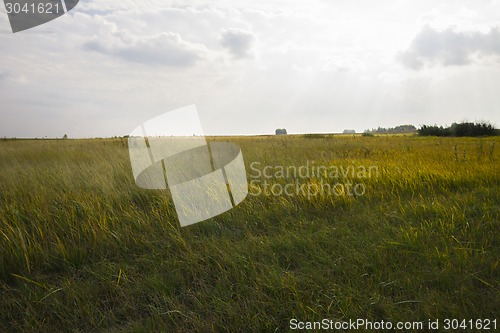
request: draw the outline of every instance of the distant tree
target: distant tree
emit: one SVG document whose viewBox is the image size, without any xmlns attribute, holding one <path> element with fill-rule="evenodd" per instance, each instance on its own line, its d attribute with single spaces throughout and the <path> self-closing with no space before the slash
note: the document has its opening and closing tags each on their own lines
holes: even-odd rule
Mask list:
<svg viewBox="0 0 500 333">
<path fill-rule="evenodd" d="M 417 132 L 417 128 L 415 126 L 411 125 L 398 125 L 400 126 L 386 128 L 382 127 L 378 127 L 377 129 L 368 130 L 364 131 L 370 133 L 385 134 L 396 134 L 413 133 Z"/>
<path fill-rule="evenodd" d="M 343 132 L 343 134 L 354 134 L 357 132 L 353 129 L 345 129 Z"/>
<path fill-rule="evenodd" d="M 453 123 L 450 127 L 446 127 L 434 125 L 435 126 L 424 125 L 418 130 L 418 134 L 422 136 L 445 136 L 468 137 L 487 136 L 491 136 L 498 135 L 498 130 L 494 129 L 496 128 L 490 124 L 486 123 L 480 123 L 464 122 L 462 123 Z"/>
<path fill-rule="evenodd" d="M 279 129 L 276 129 L 275 132 L 276 135 L 285 135 L 287 134 L 287 130 L 283 128 Z"/>
<path fill-rule="evenodd" d="M 447 136 L 451 136 L 451 132 L 449 127 L 447 128 L 442 127 L 444 126 L 439 126 L 435 125 L 431 126 L 427 125 L 423 125 L 418 131 L 418 134 L 422 136 L 436 136 L 440 137 Z"/>
<path fill-rule="evenodd" d="M 393 128 L 389 128 L 388 131 L 390 133 L 398 134 L 405 133 L 412 133 L 417 131 L 416 127 L 412 125 L 400 125 Z"/>
</svg>

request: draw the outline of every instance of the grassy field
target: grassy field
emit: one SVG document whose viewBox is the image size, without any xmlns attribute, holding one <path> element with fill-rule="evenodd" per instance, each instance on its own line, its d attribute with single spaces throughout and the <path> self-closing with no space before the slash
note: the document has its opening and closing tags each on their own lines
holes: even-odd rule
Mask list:
<svg viewBox="0 0 500 333">
<path fill-rule="evenodd" d="M 166 192 L 140 189 L 134 183 L 125 139 L 80 140 L 0 140 L 0 332 L 155 332 L 263 332 L 288 331 L 290 320 L 315 321 L 325 318 L 341 321 L 363 318 L 375 321 L 416 321 L 487 318 L 500 320 L 500 138 L 446 138 L 403 136 L 351 136 L 289 136 L 210 138 L 234 142 L 242 148 L 252 193 L 238 207 L 210 220 L 184 228 L 179 227 L 173 203 Z M 308 165 L 329 167 L 376 167 L 378 172 L 367 177 L 349 174 L 337 178 L 327 174 L 292 179 L 272 173 L 268 180 L 259 171 Z M 279 189 L 296 180 L 307 189 L 316 189 L 323 184 L 362 183 L 363 193 L 350 195 L 346 192 L 290 195 L 256 194 L 263 189 L 263 179 Z"/>
</svg>

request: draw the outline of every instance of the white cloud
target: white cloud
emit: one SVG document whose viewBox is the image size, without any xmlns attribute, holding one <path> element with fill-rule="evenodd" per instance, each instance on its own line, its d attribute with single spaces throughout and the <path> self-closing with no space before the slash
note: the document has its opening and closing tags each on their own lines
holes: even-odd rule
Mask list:
<svg viewBox="0 0 500 333">
<path fill-rule="evenodd" d="M 328 56 L 323 59 L 322 60 L 321 70 L 326 71 L 343 72 L 350 71 L 354 71 L 363 69 L 364 65 L 360 60 L 355 57 L 351 56 L 343 55 L 337 55 L 335 56 Z"/>
<path fill-rule="evenodd" d="M 143 36 L 145 37 L 131 36 L 126 32 L 115 33 L 109 38 L 102 40 L 97 38 L 84 44 L 85 49 L 99 52 L 104 54 L 111 55 L 130 61 L 150 65 L 160 65 L 176 67 L 185 67 L 195 65 L 197 61 L 203 60 L 208 57 L 209 53 L 207 49 L 204 45 L 200 44 L 191 43 L 182 39 L 179 34 L 171 32 L 162 33 L 152 36 Z"/>
<path fill-rule="evenodd" d="M 439 65 L 446 66 L 456 65 L 456 66 L 472 64 L 478 58 L 488 56 L 500 57 L 500 30 L 496 27 L 485 33 L 474 31 L 467 31 L 457 32 L 452 29 L 448 29 L 443 31 L 437 31 L 426 25 L 414 39 L 407 50 L 399 54 L 397 58 L 404 66 L 417 70 L 427 66 Z"/>
<path fill-rule="evenodd" d="M 0 81 L 4 80 L 8 77 L 9 73 L 5 70 L 0 69 Z"/>
<path fill-rule="evenodd" d="M 245 31 L 238 29 L 231 28 L 223 31 L 220 38 L 220 43 L 224 48 L 228 49 L 234 58 L 249 58 L 253 57 L 253 49 L 255 42 L 255 36 L 251 32 Z"/>
</svg>

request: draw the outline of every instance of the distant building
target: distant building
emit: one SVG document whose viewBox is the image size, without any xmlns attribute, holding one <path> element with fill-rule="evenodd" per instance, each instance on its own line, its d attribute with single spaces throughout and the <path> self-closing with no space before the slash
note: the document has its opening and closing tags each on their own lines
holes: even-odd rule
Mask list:
<svg viewBox="0 0 500 333">
<path fill-rule="evenodd" d="M 345 129 L 343 132 L 343 134 L 354 134 L 357 132 L 353 129 Z"/>
<path fill-rule="evenodd" d="M 275 132 L 276 135 L 285 135 L 287 134 L 287 130 L 283 128 L 281 129 L 276 129 Z"/>
</svg>

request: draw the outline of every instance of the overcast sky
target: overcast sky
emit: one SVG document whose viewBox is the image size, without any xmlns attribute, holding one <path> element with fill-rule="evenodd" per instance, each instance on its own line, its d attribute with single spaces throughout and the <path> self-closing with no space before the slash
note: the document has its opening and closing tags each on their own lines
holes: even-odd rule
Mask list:
<svg viewBox="0 0 500 333">
<path fill-rule="evenodd" d="M 340 132 L 345 129 L 363 130 L 380 126 L 436 124 L 449 126 L 452 122 L 487 120 L 500 128 L 500 0 L 399 1 L 341 1 L 313 0 L 243 1 L 82 0 L 70 13 L 39 27 L 12 34 L 4 7 L 0 4 L 0 137 L 83 137 L 127 135 L 141 123 L 164 112 L 192 104 L 197 106 L 206 134 L 269 134 L 282 127 L 293 133 Z"/>
</svg>

